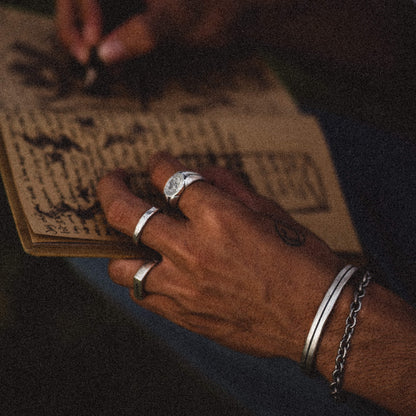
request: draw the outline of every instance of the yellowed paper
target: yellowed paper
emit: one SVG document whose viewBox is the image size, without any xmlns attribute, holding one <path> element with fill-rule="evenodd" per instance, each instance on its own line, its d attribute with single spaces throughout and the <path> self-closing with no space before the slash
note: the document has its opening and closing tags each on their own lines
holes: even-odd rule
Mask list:
<svg viewBox="0 0 416 416">
<path fill-rule="evenodd" d="M 261 60 L 251 57 L 213 61 L 204 68 L 205 57 L 165 66 L 146 58 L 121 77 L 113 77 L 105 93 L 90 95 L 82 87 L 83 70 L 72 61 L 61 46 L 57 45 L 53 21 L 49 18 L 0 7 L 0 124 L 3 142 L 7 155 L 2 155 L 2 174 L 23 242 L 40 245 L 33 254 L 119 256 L 132 250 L 123 246 L 127 240 L 107 225 L 96 199 L 95 187 L 102 174 L 120 166 L 132 173 L 132 189 L 143 198 L 152 194 L 145 171 L 148 156 L 156 150 L 167 150 L 179 157 L 189 168 L 198 170 L 202 166 L 212 164 L 225 166 L 241 175 L 262 194 L 277 201 L 300 222 L 312 230 L 337 251 L 358 252 L 360 247 L 345 204 L 323 136 L 315 119 L 300 116 L 296 103 L 282 83 Z M 109 242 L 119 243 L 121 237 L 123 244 L 114 249 Z"/>
<path fill-rule="evenodd" d="M 96 112 L 87 116 L 44 112 L 12 112 L 0 114 L 3 138 L 16 188 L 26 216 L 34 233 L 52 236 L 68 237 L 80 239 L 111 240 L 119 237 L 106 223 L 96 199 L 95 187 L 100 177 L 114 168 L 123 168 L 134 175 L 133 185 L 135 193 L 146 198 L 149 191 L 145 170 L 148 158 L 155 150 L 166 150 L 178 156 L 190 169 L 212 164 L 224 166 L 243 176 L 260 193 L 275 200 L 295 218 L 327 242 L 334 250 L 356 252 L 360 249 L 321 130 L 313 118 L 302 117 L 272 118 L 266 117 L 204 117 L 155 113 L 143 114 Z"/>
</svg>

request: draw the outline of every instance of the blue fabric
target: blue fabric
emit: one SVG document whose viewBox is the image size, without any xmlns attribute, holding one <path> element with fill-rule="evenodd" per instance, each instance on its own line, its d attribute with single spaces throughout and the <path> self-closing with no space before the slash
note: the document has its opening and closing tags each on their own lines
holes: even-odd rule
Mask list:
<svg viewBox="0 0 416 416">
<path fill-rule="evenodd" d="M 414 263 L 416 247 L 414 237 L 416 230 L 415 212 L 416 202 L 416 150 L 415 145 L 402 139 L 333 115 L 316 114 L 329 144 L 343 189 L 355 224 L 362 243 L 366 251 L 382 272 L 386 283 L 393 290 L 411 302 L 408 276 L 403 277 L 400 271 Z M 131 301 L 126 290 L 112 283 L 106 274 L 107 261 L 103 259 L 68 259 L 77 272 L 105 296 L 117 304 L 128 314 L 161 338 L 174 350 L 213 381 L 233 395 L 244 405 L 256 415 L 350 415 L 383 414 L 384 412 L 354 397 L 344 404 L 336 404 L 329 396 L 327 382 L 319 377 L 311 379 L 303 374 L 296 363 L 280 358 L 266 359 L 249 356 L 232 351 L 175 325 L 139 307 Z"/>
<path fill-rule="evenodd" d="M 374 264 L 379 268 L 386 283 L 391 289 L 408 301 L 415 304 L 415 292 L 416 282 L 412 281 L 411 270 L 416 272 L 416 143 L 403 138 L 380 132 L 368 126 L 354 123 L 337 116 L 325 114 L 318 117 L 330 147 L 342 187 L 354 222 L 364 248 Z"/>
</svg>

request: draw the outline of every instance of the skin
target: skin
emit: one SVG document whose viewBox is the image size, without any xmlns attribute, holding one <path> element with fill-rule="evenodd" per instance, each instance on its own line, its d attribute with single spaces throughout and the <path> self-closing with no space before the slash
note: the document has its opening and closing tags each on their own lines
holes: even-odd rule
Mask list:
<svg viewBox="0 0 416 416">
<path fill-rule="evenodd" d="M 147 296 L 142 302 L 132 297 L 138 304 L 188 329 L 236 350 L 259 356 L 283 356 L 299 362 L 309 328 L 323 296 L 343 264 L 324 242 L 298 224 L 275 203 L 256 194 L 225 170 L 214 168 L 203 173 L 208 181 L 193 183 L 179 199 L 179 208 L 185 217 L 181 220 L 162 213 L 153 216 L 144 229 L 141 241 L 162 255 L 162 261 L 150 271 L 145 284 Z M 416 311 L 391 293 L 372 281 L 359 316 L 359 325 L 353 338 L 353 346 L 349 353 L 344 385 L 345 389 L 363 396 L 399 414 L 410 415 L 416 412 L 416 387 L 412 380 L 415 371 Z M 118 171 L 105 176 L 98 185 L 98 195 L 109 224 L 131 236 L 139 218 L 150 206 L 147 202 L 136 197 L 128 189 L 125 183 L 126 175 Z M 330 381 L 338 345 L 343 333 L 354 288 L 349 284 L 343 291 L 324 334 L 317 356 L 317 369 Z M 187 170 L 177 160 L 166 154 L 157 154 L 150 163 L 151 180 L 161 192 L 167 179 L 178 170 Z M 109 267 L 109 275 L 115 282 L 128 288 L 133 296 L 133 275 L 146 260 L 112 260 Z"/>
<path fill-rule="evenodd" d="M 100 41 L 102 34 L 102 14 L 98 3 L 94 0 L 82 0 L 78 1 L 74 0 L 58 0 L 56 3 L 56 20 L 58 29 L 58 33 L 62 42 L 70 52 L 80 63 L 84 64 L 88 61 L 89 53 L 89 49 Z"/>
<path fill-rule="evenodd" d="M 299 362 L 309 328 L 323 296 L 343 263 L 321 240 L 295 222 L 273 202 L 265 199 L 248 189 L 228 172 L 218 169 L 202 172 L 209 181 L 194 183 L 181 197 L 179 207 L 186 219 L 181 220 L 160 213 L 152 217 L 143 232 L 142 242 L 161 254 L 162 260 L 149 274 L 146 283 L 147 298 L 137 303 L 179 324 L 236 350 L 260 356 L 283 356 Z M 414 53 L 413 43 L 406 38 L 396 11 L 397 1 L 356 0 L 341 3 L 330 0 L 312 0 L 308 2 L 293 0 L 148 0 L 146 12 L 131 17 L 110 33 L 103 34 L 103 16 L 96 0 L 56 0 L 56 21 L 61 41 L 81 64 L 87 62 L 90 48 L 96 45 L 101 60 L 110 65 L 152 52 L 167 41 L 193 48 L 222 47 L 235 42 L 272 47 L 282 52 L 310 58 L 336 70 L 369 76 L 381 86 L 395 74 L 411 73 Z M 416 415 L 416 383 L 412 382 L 415 371 L 416 311 L 399 298 L 373 281 L 364 299 L 348 360 L 344 383 L 345 389 L 370 399 L 400 415 Z M 109 223 L 117 229 L 131 236 L 139 218 L 151 205 L 129 193 L 123 172 L 118 171 L 103 178 L 98 185 L 98 194 Z M 354 289 L 350 284 L 342 292 L 326 328 L 317 355 L 316 368 L 330 381 L 338 345 L 343 333 Z M 177 170 L 187 170 L 167 154 L 153 158 L 150 168 L 152 181 L 160 191 L 169 177 Z M 146 260 L 112 260 L 109 267 L 109 275 L 115 282 L 132 290 L 133 275 Z"/>
</svg>

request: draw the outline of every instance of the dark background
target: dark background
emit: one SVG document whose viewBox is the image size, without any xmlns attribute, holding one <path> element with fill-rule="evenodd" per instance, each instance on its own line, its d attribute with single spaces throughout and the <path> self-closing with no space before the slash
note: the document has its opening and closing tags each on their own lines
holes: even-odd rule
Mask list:
<svg viewBox="0 0 416 416">
<path fill-rule="evenodd" d="M 161 415 L 243 415 L 247 412 L 224 392 L 204 379 L 164 345 L 136 323 L 130 322 L 114 307 L 106 302 L 72 271 L 63 260 L 55 258 L 37 258 L 26 255 L 21 249 L 4 192 L 0 183 L 0 415 Z M 305 107 L 314 106 L 373 124 L 389 131 L 396 131 L 412 138 L 416 137 L 416 105 L 414 83 L 407 74 L 399 75 L 382 86 L 369 84 L 363 87 L 362 81 L 326 72 L 321 66 L 285 57 L 268 55 L 268 59 L 295 96 Z M 49 14 L 53 14 L 53 0 L 10 0 L 0 2 Z"/>
</svg>

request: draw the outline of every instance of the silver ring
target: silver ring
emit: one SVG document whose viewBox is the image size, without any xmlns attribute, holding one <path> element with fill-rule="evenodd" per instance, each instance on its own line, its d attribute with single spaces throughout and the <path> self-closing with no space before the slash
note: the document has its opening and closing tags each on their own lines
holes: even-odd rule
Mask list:
<svg viewBox="0 0 416 416">
<path fill-rule="evenodd" d="M 168 202 L 171 206 L 176 207 L 178 203 L 180 197 L 186 188 L 193 183 L 197 181 L 206 180 L 203 176 L 198 173 L 190 171 L 179 171 L 170 177 L 166 183 L 164 189 L 164 193 L 166 198 Z"/>
<path fill-rule="evenodd" d="M 146 211 L 140 218 L 136 226 L 132 237 L 135 244 L 139 244 L 140 240 L 144 227 L 149 219 L 156 213 L 160 210 L 158 209 L 160 208 L 152 207 Z"/>
<path fill-rule="evenodd" d="M 146 263 L 140 267 L 137 271 L 134 276 L 133 284 L 134 292 L 135 297 L 139 300 L 143 300 L 146 296 L 146 293 L 144 287 L 145 281 L 148 274 L 152 269 L 152 268 L 158 264 L 158 262 L 154 261 L 155 262 L 150 262 Z"/>
</svg>

